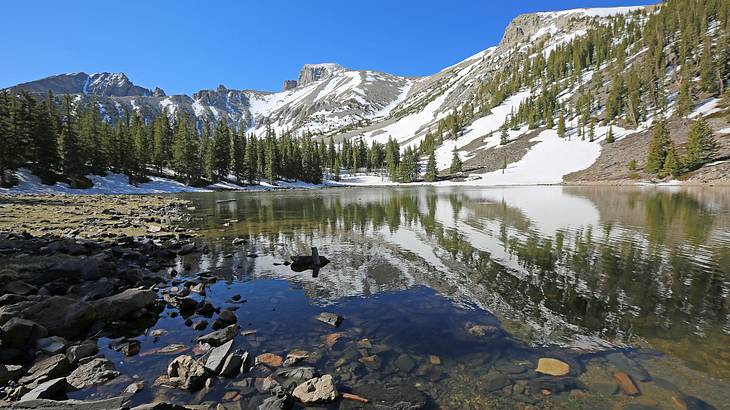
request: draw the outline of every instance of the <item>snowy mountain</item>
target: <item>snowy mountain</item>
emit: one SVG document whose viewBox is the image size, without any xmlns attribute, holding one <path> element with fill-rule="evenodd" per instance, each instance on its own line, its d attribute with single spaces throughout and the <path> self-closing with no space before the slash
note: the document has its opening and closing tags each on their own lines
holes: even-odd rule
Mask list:
<svg viewBox="0 0 730 410">
<path fill-rule="evenodd" d="M 228 89 L 222 85 L 214 90 L 202 90 L 190 95 L 167 96 L 158 87 L 153 91 L 133 84 L 124 74 L 101 73 L 89 75 L 81 73 L 59 75 L 15 86 L 39 94 L 47 92 L 78 94 L 78 104 L 90 104 L 93 97 L 107 120 L 112 121 L 124 114 L 125 109 L 139 112 L 142 116 L 150 118 L 166 110 L 169 115 L 185 114 L 197 119 L 199 123 L 225 121 L 262 136 L 270 128 L 278 133 L 291 132 L 341 140 L 347 138 L 361 138 L 368 144 L 374 141 L 382 143 L 393 137 L 402 147 L 419 145 L 429 133 L 436 133 L 450 114 L 460 113 L 462 118 L 458 135 L 447 135 L 436 147 L 437 167 L 441 170 L 448 168 L 455 150 L 465 163 L 465 168 L 482 174 L 481 181 L 560 183 L 565 175 L 590 167 L 603 152 L 602 141 L 610 129 L 617 140 L 646 131 L 652 120 L 646 119 L 631 127 L 623 123 L 595 125 L 592 138 L 570 138 L 580 126 L 577 114 L 567 118 L 568 138 L 559 138 L 553 127 L 514 125 L 508 130 L 505 141 L 499 130 L 525 103 L 532 102 L 547 91 L 541 82 L 509 91 L 496 104 L 486 101 L 495 99 L 495 90 L 484 89 L 485 85 L 498 80 L 498 89 L 515 79 L 504 78 L 506 72 L 518 72 L 541 54 L 543 64 L 548 64 L 552 53 L 587 35 L 597 27 L 615 24 L 617 16 L 623 20 L 614 45 L 630 34 L 627 22 L 634 22 L 639 28 L 660 6 L 584 9 L 534 13 L 517 16 L 508 26 L 500 43 L 427 77 L 408 78 L 370 70 L 352 70 L 333 63 L 303 65 L 296 80 L 285 80 L 280 92 Z M 586 70 L 571 80 L 561 80 L 549 85 L 559 92 L 556 99 L 561 105 L 575 109 L 581 88 L 590 85 L 596 89 L 600 105 L 610 77 L 609 68 L 606 64 L 597 70 Z M 565 163 L 549 172 L 540 173 L 538 169 L 557 154 L 566 159 Z M 644 51 L 628 50 L 627 63 Z M 675 97 L 669 94 L 670 111 Z M 591 115 L 599 118 L 601 108 Z"/>
</svg>

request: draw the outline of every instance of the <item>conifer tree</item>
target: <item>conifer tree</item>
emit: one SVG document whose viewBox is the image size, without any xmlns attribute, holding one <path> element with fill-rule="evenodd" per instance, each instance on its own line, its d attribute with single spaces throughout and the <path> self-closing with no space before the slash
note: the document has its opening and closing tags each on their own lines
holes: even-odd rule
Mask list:
<svg viewBox="0 0 730 410">
<path fill-rule="evenodd" d="M 453 151 L 452 161 L 450 167 L 450 173 L 454 174 L 461 173 L 462 171 L 463 166 L 462 161 L 460 157 L 456 148 L 456 146 Z"/>
<path fill-rule="evenodd" d="M 717 84 L 715 74 L 716 73 L 713 60 L 710 37 L 707 32 L 702 33 L 703 41 L 703 47 L 700 60 L 700 76 L 702 89 L 707 92 L 712 93 L 716 91 Z"/>
<path fill-rule="evenodd" d="M 339 155 L 335 157 L 333 168 L 334 166 L 334 175 L 333 179 L 336 181 L 340 181 L 341 177 L 340 172 L 341 166 L 340 159 Z"/>
<path fill-rule="evenodd" d="M 686 147 L 686 152 L 684 162 L 688 170 L 692 171 L 711 161 L 716 156 L 718 149 L 718 144 L 713 135 L 710 127 L 706 119 L 701 115 L 695 120 L 691 126 Z"/>
<path fill-rule="evenodd" d="M 615 142 L 615 139 L 614 134 L 612 128 L 612 126 L 609 126 L 609 129 L 606 136 L 605 141 L 606 144 L 610 144 Z"/>
<path fill-rule="evenodd" d="M 507 129 L 506 124 L 501 128 L 500 141 L 500 145 L 505 145 L 508 143 L 508 139 L 509 137 Z"/>
<path fill-rule="evenodd" d="M 686 63 L 682 65 L 681 72 L 681 77 L 679 91 L 676 104 L 676 115 L 679 117 L 686 117 L 690 112 L 692 108 L 691 77 L 690 71 Z"/>
<path fill-rule="evenodd" d="M 669 130 L 665 120 L 660 120 L 652 127 L 652 135 L 647 156 L 645 171 L 649 173 L 656 174 L 660 172 L 663 168 L 667 153 L 667 149 L 670 142 L 669 135 Z"/>
<path fill-rule="evenodd" d="M 79 129 L 79 141 L 81 145 L 84 156 L 89 162 L 91 172 L 95 174 L 101 174 L 108 166 L 108 162 L 101 147 L 101 133 L 102 123 L 96 99 L 92 98 L 90 105 L 83 113 L 80 120 Z"/>
<path fill-rule="evenodd" d="M 232 135 L 233 140 L 231 150 L 231 170 L 237 182 L 240 183 L 246 178 L 246 165 L 245 161 L 246 157 L 246 147 L 247 143 L 243 124 L 237 132 L 233 132 Z"/>
<path fill-rule="evenodd" d="M 682 165 L 676 151 L 674 144 L 670 142 L 669 147 L 667 150 L 667 155 L 663 166 L 663 170 L 662 174 L 666 176 L 670 176 L 675 177 L 681 175 Z"/>
<path fill-rule="evenodd" d="M 557 133 L 560 138 L 565 138 L 566 134 L 566 129 L 565 116 L 562 110 L 561 110 L 559 115 L 558 122 Z"/>
<path fill-rule="evenodd" d="M 53 173 L 58 165 L 58 150 L 56 134 L 56 114 L 53 105 L 53 97 L 49 90 L 46 101 L 37 105 L 35 117 L 36 121 L 34 132 L 35 137 L 33 150 L 34 152 L 34 173 L 39 176 L 44 183 L 50 184 L 56 182 Z"/>
<path fill-rule="evenodd" d="M 19 162 L 19 158 L 17 154 L 17 150 L 13 133 L 11 97 L 8 91 L 0 91 L 0 187 L 9 187 L 11 180 L 9 173 L 17 167 Z"/>
<path fill-rule="evenodd" d="M 258 168 L 258 141 L 257 137 L 252 133 L 247 143 L 246 152 L 246 171 L 247 173 L 246 178 L 251 185 L 258 184 L 259 177 Z"/>
<path fill-rule="evenodd" d="M 431 182 L 435 181 L 438 173 L 436 161 L 435 156 L 435 149 L 432 147 L 429 153 L 426 169 L 425 178 L 426 181 Z"/>
<path fill-rule="evenodd" d="M 61 142 L 60 146 L 61 152 L 61 158 L 62 172 L 69 177 L 73 179 L 79 178 L 83 176 L 85 172 L 85 160 L 81 151 L 78 139 L 76 118 L 72 98 L 69 94 L 64 96 L 63 107 L 63 112 L 60 137 Z"/>
</svg>

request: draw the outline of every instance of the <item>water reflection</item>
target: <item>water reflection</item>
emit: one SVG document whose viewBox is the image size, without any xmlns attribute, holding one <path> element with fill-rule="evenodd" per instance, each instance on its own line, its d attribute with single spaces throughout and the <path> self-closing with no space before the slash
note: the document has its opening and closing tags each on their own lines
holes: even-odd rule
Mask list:
<svg viewBox="0 0 730 410">
<path fill-rule="evenodd" d="M 493 312 L 513 335 L 536 345 L 561 345 L 590 349 L 649 341 L 653 346 L 672 353 L 712 373 L 730 379 L 729 365 L 696 360 L 698 348 L 711 357 L 728 350 L 730 329 L 728 271 L 730 267 L 730 193 L 720 189 L 671 189 L 582 187 L 525 187 L 497 189 L 343 189 L 319 191 L 201 195 L 190 196 L 198 203 L 198 223 L 210 241 L 211 253 L 199 263 L 202 270 L 231 264 L 239 277 L 270 276 L 289 280 L 302 288 L 310 299 L 326 305 L 346 296 L 365 296 L 424 285 L 465 306 L 473 305 Z M 226 256 L 238 248 L 230 243 L 234 237 L 246 238 L 245 252 L 287 261 L 291 255 L 309 254 L 309 246 L 316 246 L 333 262 L 315 278 L 285 270 L 256 265 L 262 260 L 235 254 L 231 263 Z M 215 203 L 222 198 L 236 198 L 234 202 Z"/>
</svg>

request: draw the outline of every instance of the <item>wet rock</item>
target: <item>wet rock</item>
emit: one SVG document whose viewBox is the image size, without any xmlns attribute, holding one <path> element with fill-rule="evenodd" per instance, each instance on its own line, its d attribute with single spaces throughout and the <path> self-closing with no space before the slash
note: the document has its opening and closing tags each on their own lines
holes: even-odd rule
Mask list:
<svg viewBox="0 0 730 410">
<path fill-rule="evenodd" d="M 178 300 L 179 306 L 180 306 L 180 310 L 182 313 L 186 313 L 193 312 L 198 306 L 198 302 L 191 298 L 189 298 L 185 297 Z M 188 288 L 184 288 L 182 289 L 186 289 Z"/>
<path fill-rule="evenodd" d="M 241 356 L 241 361 L 240 372 L 243 373 L 247 373 L 251 368 L 253 364 L 253 361 L 251 356 L 248 351 L 245 351 Z"/>
<path fill-rule="evenodd" d="M 280 396 L 273 396 L 266 399 L 256 408 L 259 410 L 288 410 L 293 407 L 294 401 L 292 397 L 288 395 L 284 395 Z"/>
<path fill-rule="evenodd" d="M 144 388 L 144 382 L 139 381 L 137 382 L 132 383 L 125 388 L 124 393 L 128 395 L 133 395 L 143 390 Z"/>
<path fill-rule="evenodd" d="M 171 403 L 163 402 L 158 402 L 152 403 L 136 406 L 130 410 L 190 410 L 190 407 L 183 406 Z"/>
<path fill-rule="evenodd" d="M 334 327 L 338 327 L 342 323 L 343 319 L 342 317 L 336 314 L 327 312 L 322 312 L 318 316 L 314 317 L 319 321 L 326 324 Z"/>
<path fill-rule="evenodd" d="M 441 359 L 439 356 L 435 355 L 429 355 L 429 362 L 433 365 L 440 365 L 441 363 Z"/>
<path fill-rule="evenodd" d="M 47 329 L 43 326 L 33 321 L 24 319 L 17 317 L 13 317 L 4 324 L 1 328 L 3 345 L 9 347 L 22 348 L 35 341 L 46 336 L 48 333 Z"/>
<path fill-rule="evenodd" d="M 294 389 L 292 395 L 301 402 L 306 405 L 311 404 L 332 402 L 336 399 L 338 394 L 331 375 L 324 375 L 318 378 L 313 378 L 301 384 Z"/>
<path fill-rule="evenodd" d="M 18 303 L 27 300 L 26 297 L 18 295 L 12 294 L 5 294 L 1 296 L 0 297 L 0 306 L 10 305 Z"/>
<path fill-rule="evenodd" d="M 570 371 L 570 366 L 566 363 L 557 359 L 551 358 L 539 358 L 538 365 L 536 371 L 539 373 L 541 373 L 553 376 L 562 376 L 567 375 Z"/>
<path fill-rule="evenodd" d="M 523 367 L 508 361 L 501 361 L 495 364 L 495 369 L 499 371 L 504 374 L 508 374 L 513 375 L 524 373 L 527 369 Z"/>
<path fill-rule="evenodd" d="M 197 341 L 201 343 L 207 343 L 213 346 L 219 346 L 233 339 L 236 335 L 238 331 L 238 326 L 234 324 L 227 327 L 223 329 L 215 331 L 205 335 L 198 338 Z"/>
<path fill-rule="evenodd" d="M 80 359 L 94 355 L 99 351 L 96 343 L 90 342 L 77 345 L 71 346 L 68 348 L 66 353 L 68 361 L 72 364 L 77 363 Z"/>
<path fill-rule="evenodd" d="M 11 281 L 5 285 L 5 292 L 11 294 L 19 295 L 22 296 L 26 296 L 36 294 L 39 290 L 34 286 L 29 284 L 22 281 Z"/>
<path fill-rule="evenodd" d="M 65 393 L 67 386 L 65 378 L 61 377 L 46 381 L 40 384 L 29 392 L 23 395 L 20 399 L 20 402 L 41 399 L 51 399 Z"/>
<path fill-rule="evenodd" d="M 52 337 L 42 338 L 37 340 L 35 344 L 37 349 L 42 351 L 47 354 L 53 355 L 64 352 L 66 347 L 66 340 L 60 337 L 56 336 L 50 336 Z"/>
<path fill-rule="evenodd" d="M 215 312 L 215 307 L 214 309 L 213 305 L 208 302 L 201 302 L 195 312 L 199 315 L 207 317 L 212 317 Z"/>
<path fill-rule="evenodd" d="M 85 302 L 80 302 L 71 298 L 60 296 L 51 296 L 38 301 L 22 311 L 22 317 L 35 322 L 47 329 L 49 334 L 72 338 L 85 334 L 88 330 L 96 318 L 97 314 L 93 306 Z"/>
<path fill-rule="evenodd" d="M 629 375 L 636 380 L 644 382 L 649 381 L 652 379 L 649 373 L 640 365 L 636 362 L 620 352 L 616 352 L 605 355 L 605 358 L 619 370 Z"/>
<path fill-rule="evenodd" d="M 189 355 L 181 355 L 173 360 L 168 367 L 167 372 L 171 383 L 188 390 L 196 390 L 202 387 L 208 378 L 208 373 L 205 367 Z"/>
<path fill-rule="evenodd" d="M 401 371 L 405 373 L 409 373 L 415 368 L 416 364 L 414 360 L 410 356 L 403 354 L 396 359 L 394 365 Z"/>
<path fill-rule="evenodd" d="M 211 350 L 208 356 L 204 367 L 214 374 L 218 374 L 221 370 L 224 363 L 228 357 L 231 352 L 233 345 L 233 340 L 230 340 L 222 345 Z"/>
<path fill-rule="evenodd" d="M 265 353 L 258 355 L 255 359 L 255 365 L 262 364 L 271 367 L 279 367 L 283 364 L 283 359 L 281 356 L 271 353 Z"/>
<path fill-rule="evenodd" d="M 237 322 L 237 318 L 235 314 L 232 311 L 228 310 L 224 310 L 219 314 L 218 318 L 222 321 L 227 324 L 233 324 Z"/>
<path fill-rule="evenodd" d="M 467 323 L 465 327 L 468 333 L 473 336 L 480 337 L 489 336 L 495 334 L 499 332 L 499 328 L 495 326 L 487 325 L 483 325 L 471 323 Z"/>
<path fill-rule="evenodd" d="M 615 380 L 618 384 L 620 390 L 625 394 L 631 396 L 635 396 L 640 394 L 638 387 L 634 383 L 629 375 L 623 372 L 615 372 L 613 376 Z"/>
<path fill-rule="evenodd" d="M 585 386 L 575 378 L 569 377 L 555 378 L 557 377 L 546 377 L 542 376 L 528 381 L 528 387 L 530 392 L 540 392 L 544 390 L 549 391 L 549 394 L 558 394 L 562 392 L 567 392 L 573 390 L 586 390 Z"/>
<path fill-rule="evenodd" d="M 115 378 L 121 374 L 113 368 L 114 367 L 111 362 L 104 358 L 96 358 L 81 365 L 70 374 L 66 379 L 68 384 L 78 389 L 83 389 L 92 386 L 105 383 Z"/>
<path fill-rule="evenodd" d="M 142 344 L 138 341 L 139 340 L 122 338 L 123 339 L 116 340 L 110 343 L 110 347 L 114 350 L 122 353 L 129 357 L 133 356 L 139 353 Z"/>
<path fill-rule="evenodd" d="M 493 391 L 499 390 L 507 386 L 511 385 L 511 381 L 503 374 L 497 371 L 491 370 L 484 377 L 484 386 L 485 390 L 492 392 Z"/>
<path fill-rule="evenodd" d="M 363 357 L 359 359 L 359 362 L 363 364 L 370 369 L 374 370 L 378 370 L 381 366 L 382 364 L 382 360 L 378 357 L 380 356 L 373 355 L 369 356 Z"/>
<path fill-rule="evenodd" d="M 156 292 L 145 289 L 128 289 L 118 294 L 104 298 L 94 302 L 94 307 L 99 318 L 109 322 L 127 318 L 130 315 L 144 308 L 149 307 L 154 304 L 157 298 Z"/>
<path fill-rule="evenodd" d="M 702 400 L 692 396 L 684 395 L 679 396 L 672 396 L 672 401 L 678 409 L 683 410 L 715 410 L 715 407 Z"/>
<path fill-rule="evenodd" d="M 223 377 L 232 378 L 236 377 L 240 373 L 242 364 L 242 359 L 241 355 L 237 354 L 230 354 L 226 359 L 221 369 L 220 374 Z"/>
<path fill-rule="evenodd" d="M 208 325 L 208 321 L 202 319 L 195 322 L 194 322 L 192 326 L 194 330 L 201 331 L 205 329 Z"/>
<path fill-rule="evenodd" d="M 270 377 L 286 391 L 289 392 L 293 391 L 296 387 L 303 383 L 316 377 L 316 370 L 312 367 L 297 367 L 293 368 L 288 368 L 280 369 L 274 372 Z"/>
<path fill-rule="evenodd" d="M 28 370 L 27 375 L 20 379 L 20 384 L 28 384 L 33 382 L 40 383 L 44 382 L 48 380 L 64 376 L 68 373 L 70 367 L 68 362 L 66 356 L 62 354 L 58 354 L 38 361 Z"/>
</svg>

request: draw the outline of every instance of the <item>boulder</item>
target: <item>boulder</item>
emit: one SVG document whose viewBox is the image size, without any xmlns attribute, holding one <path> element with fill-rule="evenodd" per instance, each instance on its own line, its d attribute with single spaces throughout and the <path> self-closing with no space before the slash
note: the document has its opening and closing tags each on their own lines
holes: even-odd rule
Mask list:
<svg viewBox="0 0 730 410">
<path fill-rule="evenodd" d="M 5 292 L 9 294 L 24 296 L 32 295 L 37 293 L 38 289 L 34 286 L 29 284 L 22 281 L 11 281 L 5 285 Z"/>
<path fill-rule="evenodd" d="M 20 379 L 20 384 L 41 383 L 56 378 L 65 376 L 68 372 L 70 367 L 66 357 L 63 353 L 42 359 L 34 363 L 28 371 L 26 376 Z"/>
<path fill-rule="evenodd" d="M 279 396 L 273 396 L 269 397 L 262 402 L 257 408 L 257 410 L 290 410 L 293 406 L 293 400 L 291 396 L 287 395 L 281 395 Z"/>
<path fill-rule="evenodd" d="M 191 390 L 196 390 L 203 386 L 208 376 L 207 369 L 201 364 L 190 356 L 188 355 L 181 355 L 173 360 L 168 367 L 167 374 L 170 378 L 170 382 L 179 386 L 184 389 Z"/>
<path fill-rule="evenodd" d="M 58 396 L 66 391 L 67 385 L 65 378 L 61 377 L 49 380 L 42 383 L 21 397 L 20 402 L 25 401 L 41 399 L 51 399 Z"/>
<path fill-rule="evenodd" d="M 104 358 L 96 358 L 81 365 L 68 376 L 66 378 L 67 383 L 77 389 L 83 389 L 92 386 L 105 383 L 115 378 L 121 374 L 113 368 L 114 367 L 111 362 Z"/>
<path fill-rule="evenodd" d="M 242 360 L 242 356 L 238 354 L 230 354 L 223 364 L 220 373 L 221 376 L 229 378 L 234 378 L 240 373 L 243 361 Z"/>
<path fill-rule="evenodd" d="M 127 318 L 129 315 L 154 304 L 157 298 L 156 292 L 148 289 L 128 289 L 118 294 L 100 299 L 93 304 L 99 318 L 103 318 L 106 321 L 114 321 Z"/>
<path fill-rule="evenodd" d="M 309 380 L 316 378 L 316 370 L 312 367 L 297 367 L 293 368 L 286 368 L 275 371 L 271 376 L 285 391 L 289 392 L 293 391 L 296 387 Z"/>
<path fill-rule="evenodd" d="M 68 348 L 66 353 L 68 361 L 73 364 L 77 363 L 80 359 L 94 355 L 98 352 L 98 348 L 96 344 L 92 342 L 88 342 L 77 345 L 71 346 Z"/>
<path fill-rule="evenodd" d="M 234 340 L 230 340 L 222 345 L 211 350 L 208 355 L 205 365 L 205 368 L 214 374 L 218 374 L 221 370 L 224 364 L 231 352 L 233 345 Z"/>
<path fill-rule="evenodd" d="M 280 367 L 283 363 L 283 359 L 281 356 L 271 353 L 265 353 L 258 355 L 255 359 L 255 365 L 262 364 L 271 367 Z"/>
<path fill-rule="evenodd" d="M 203 343 L 207 343 L 213 346 L 218 346 L 222 345 L 235 337 L 239 329 L 237 325 L 233 324 L 225 328 L 210 333 L 202 336 L 197 339 L 198 342 Z"/>
<path fill-rule="evenodd" d="M 0 306 L 10 305 L 21 302 L 27 300 L 26 297 L 20 295 L 12 294 L 5 294 L 1 296 L 0 297 Z"/>
<path fill-rule="evenodd" d="M 327 312 L 323 312 L 314 318 L 321 322 L 334 327 L 338 327 L 342 323 L 343 319 L 342 317 L 336 314 Z"/>
<path fill-rule="evenodd" d="M 23 373 L 22 366 L 16 365 L 6 365 L 0 364 L 0 386 L 5 384 L 9 381 L 13 380 L 17 380 Z"/>
<path fill-rule="evenodd" d="M 225 323 L 230 324 L 236 323 L 237 322 L 237 318 L 235 314 L 232 311 L 228 310 L 224 310 L 219 314 L 218 319 L 219 319 Z"/>
<path fill-rule="evenodd" d="M 333 379 L 331 375 L 324 375 L 318 378 L 313 378 L 301 384 L 294 389 L 292 395 L 301 402 L 306 405 L 311 404 L 333 402 L 337 397 L 337 391 L 334 385 Z"/>
<path fill-rule="evenodd" d="M 97 316 L 93 306 L 87 303 L 78 301 L 71 298 L 59 296 L 51 296 L 38 301 L 29 306 L 23 310 L 22 315 L 25 319 L 31 320 L 41 325 L 47 329 L 49 334 L 67 337 L 75 337 L 87 333 L 91 325 Z"/>
<path fill-rule="evenodd" d="M 48 330 L 44 327 L 33 321 L 23 319 L 18 317 L 14 317 L 6 322 L 2 327 L 2 339 L 5 346 L 17 348 L 21 348 L 26 347 L 28 343 L 32 343 L 36 340 L 44 337 L 48 334 Z"/>
</svg>

